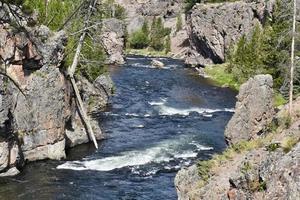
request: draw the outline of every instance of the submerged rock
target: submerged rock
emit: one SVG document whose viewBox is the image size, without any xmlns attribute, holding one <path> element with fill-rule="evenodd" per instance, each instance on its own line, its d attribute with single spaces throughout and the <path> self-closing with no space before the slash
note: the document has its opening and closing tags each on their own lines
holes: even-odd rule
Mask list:
<svg viewBox="0 0 300 200">
<path fill-rule="evenodd" d="M 231 145 L 239 142 L 244 140 L 244 141 L 252 139 L 256 137 L 265 129 L 272 120 L 274 115 L 273 96 L 273 90 L 272 88 L 273 84 L 272 75 L 258 75 L 253 78 L 251 78 L 245 83 L 241 86 L 237 99 L 238 100 L 236 104 L 235 113 L 232 118 L 229 122 L 227 126 L 225 131 L 225 135 L 227 143 Z"/>
</svg>

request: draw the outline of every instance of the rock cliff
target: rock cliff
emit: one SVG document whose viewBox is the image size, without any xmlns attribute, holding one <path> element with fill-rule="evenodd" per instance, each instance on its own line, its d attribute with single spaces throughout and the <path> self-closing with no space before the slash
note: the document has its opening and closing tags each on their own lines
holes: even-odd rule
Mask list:
<svg viewBox="0 0 300 200">
<path fill-rule="evenodd" d="M 300 159 L 300 114 L 300 99 L 295 100 L 293 107 L 294 109 L 292 120 L 287 117 L 288 106 L 283 107 L 277 114 L 272 115 L 272 110 L 265 110 L 268 114 L 261 111 L 270 107 L 272 98 L 270 89 L 269 88 L 272 82 L 269 76 L 257 76 L 245 83 L 239 95 L 240 96 L 245 93 L 244 89 L 249 88 L 249 94 L 244 100 L 237 103 L 237 111 L 228 125 L 226 132 L 231 130 L 236 133 L 232 145 L 221 155 L 214 156 L 211 161 L 207 161 L 210 165 L 200 164 L 179 171 L 175 180 L 175 184 L 179 199 L 183 200 L 188 199 L 206 199 L 239 200 L 247 199 L 260 200 L 287 199 L 300 199 L 300 191 L 298 185 L 300 184 L 299 175 L 300 167 L 299 163 Z M 258 111 L 253 115 L 248 115 L 248 111 L 244 110 L 246 115 L 241 115 L 242 109 L 251 109 L 246 99 L 250 100 L 255 95 L 256 100 L 252 99 L 254 102 L 267 101 L 264 105 L 258 105 L 262 110 Z M 250 128 L 250 130 L 240 131 L 240 135 L 236 132 L 238 123 L 243 123 L 243 126 Z M 250 94 L 255 88 L 267 93 L 260 95 Z M 264 118 L 267 116 L 274 120 L 268 125 Z M 258 132 L 265 133 L 259 136 L 253 137 L 253 133 L 258 133 Z M 252 121 L 248 118 L 259 119 L 255 125 Z M 265 129 L 261 132 L 261 125 L 264 125 Z M 266 87 L 262 88 L 261 79 Z"/>
<path fill-rule="evenodd" d="M 24 17 L 18 19 L 9 14 L 8 10 L 0 4 L 0 13 L 7 13 L 5 18 L 1 18 L 0 23 L 0 63 L 2 71 L 0 78 L 0 174 L 5 175 L 14 175 L 23 166 L 26 161 L 32 161 L 46 159 L 58 159 L 65 158 L 65 148 L 89 141 L 82 124 L 77 109 L 72 88 L 63 72 L 62 65 L 67 38 L 64 32 L 52 32 L 46 26 L 27 27 L 28 18 Z M 96 110 L 102 109 L 108 103 L 108 97 L 111 92 L 111 86 L 106 86 L 112 82 L 108 76 L 99 77 L 99 80 L 92 84 L 82 78 L 81 94 L 88 96 L 84 98 L 86 106 L 91 113 Z M 98 139 L 103 138 L 98 122 L 93 119 L 93 124 Z M 6 73 L 11 79 L 6 76 L 1 76 Z M 96 103 L 92 103 L 91 97 Z M 13 26 L 17 22 L 18 26 Z M 107 80 L 106 85 L 102 85 Z M 15 84 L 10 81 L 14 80 Z"/>
<path fill-rule="evenodd" d="M 199 65 L 204 66 L 212 64 L 223 63 L 226 55 L 230 46 L 237 43 L 241 36 L 250 34 L 256 25 L 260 25 L 264 23 L 266 17 L 271 14 L 274 1 L 268 1 L 260 0 L 258 1 L 241 1 L 221 3 L 202 4 L 196 4 L 187 16 L 189 41 L 191 45 L 191 47 L 186 56 L 186 63 L 192 65 Z"/>
</svg>

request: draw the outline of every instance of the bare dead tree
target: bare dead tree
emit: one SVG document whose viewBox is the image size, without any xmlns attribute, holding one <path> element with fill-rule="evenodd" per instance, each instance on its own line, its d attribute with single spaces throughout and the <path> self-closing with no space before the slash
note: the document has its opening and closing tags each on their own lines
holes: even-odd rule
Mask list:
<svg viewBox="0 0 300 200">
<path fill-rule="evenodd" d="M 290 74 L 290 80 L 289 97 L 289 112 L 290 116 L 292 116 L 292 112 L 293 98 L 294 84 L 293 86 L 294 80 L 294 73 L 295 49 L 295 42 L 296 24 L 297 6 L 297 2 L 296 0 L 292 0 L 294 1 L 293 14 L 293 21 L 292 36 L 291 53 L 291 57 Z"/>
<path fill-rule="evenodd" d="M 97 0 L 90 0 L 88 10 L 85 19 L 84 24 L 84 28 L 79 40 L 73 60 L 72 64 L 68 69 L 68 75 L 75 93 L 76 98 L 79 111 L 86 128 L 87 134 L 88 132 L 89 137 L 94 143 L 94 144 L 97 150 L 98 149 L 98 145 L 88 116 L 85 108 L 78 88 L 75 81 L 74 74 L 78 65 L 82 48 L 88 31 L 88 29 L 87 29 L 90 25 L 90 19 L 94 11 L 95 7 L 97 3 Z"/>
</svg>

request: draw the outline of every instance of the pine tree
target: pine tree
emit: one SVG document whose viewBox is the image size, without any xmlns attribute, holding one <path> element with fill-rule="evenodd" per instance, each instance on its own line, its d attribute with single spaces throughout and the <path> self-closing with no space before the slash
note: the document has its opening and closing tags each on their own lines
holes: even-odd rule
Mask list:
<svg viewBox="0 0 300 200">
<path fill-rule="evenodd" d="M 171 40 L 170 35 L 168 35 L 165 42 L 165 52 L 167 55 L 170 51 L 171 53 Z"/>
</svg>

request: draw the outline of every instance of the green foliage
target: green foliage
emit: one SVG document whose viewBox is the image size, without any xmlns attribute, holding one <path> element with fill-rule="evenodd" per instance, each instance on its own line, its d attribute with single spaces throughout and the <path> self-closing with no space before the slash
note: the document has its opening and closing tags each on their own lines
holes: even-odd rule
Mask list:
<svg viewBox="0 0 300 200">
<path fill-rule="evenodd" d="M 283 127 L 283 128 L 287 129 L 291 126 L 292 122 L 292 119 L 290 115 L 288 114 L 290 113 L 285 112 L 283 113 L 282 113 L 278 120 L 279 126 Z"/>
<path fill-rule="evenodd" d="M 149 38 L 147 34 L 146 36 L 146 34 L 142 29 L 140 30 L 139 30 L 135 32 L 130 36 L 129 41 L 129 46 L 134 49 L 142 49 L 148 47 L 149 43 Z"/>
<path fill-rule="evenodd" d="M 146 19 L 144 23 L 143 22 L 142 30 L 145 35 L 147 35 L 147 37 L 148 37 L 150 33 L 149 28 L 148 22 Z"/>
<path fill-rule="evenodd" d="M 282 94 L 277 91 L 276 93 L 275 91 L 274 98 L 274 106 L 277 107 L 278 107 L 287 103 L 287 101 Z"/>
<path fill-rule="evenodd" d="M 273 76 L 274 84 L 274 88 L 278 91 L 283 92 L 287 84 L 286 84 L 289 71 L 289 58 L 291 42 L 291 38 L 288 33 L 290 28 L 290 15 L 285 13 L 292 13 L 289 6 L 284 2 L 278 0 L 275 6 L 272 18 L 270 16 L 262 28 L 257 25 L 248 39 L 245 35 L 241 38 L 235 47 L 230 50 L 227 60 L 230 63 L 227 68 L 228 72 L 232 74 L 237 82 L 241 83 L 258 74 L 270 74 Z M 285 99 L 281 95 L 277 95 L 275 99 L 275 104 L 278 105 L 285 103 Z"/>
<path fill-rule="evenodd" d="M 240 83 L 239 83 L 235 80 L 233 75 L 226 70 L 227 69 L 227 65 L 225 64 L 220 65 L 208 66 L 204 68 L 205 73 L 214 81 L 219 85 L 225 87 L 229 87 L 236 90 L 239 90 Z"/>
<path fill-rule="evenodd" d="M 206 182 L 210 178 L 211 174 L 210 176 L 210 171 L 213 166 L 213 162 L 212 160 L 209 160 L 205 161 L 201 161 L 197 163 L 197 165 L 198 173 L 202 180 Z"/>
<path fill-rule="evenodd" d="M 272 152 L 276 151 L 279 147 L 280 149 L 280 144 L 278 143 L 273 143 L 269 144 L 266 148 L 267 151 Z"/>
<path fill-rule="evenodd" d="M 169 28 L 165 28 L 162 22 L 162 18 L 160 17 L 156 18 L 154 17 L 152 22 L 150 36 L 150 47 L 154 49 L 155 50 L 160 51 L 164 49 L 164 43 L 165 37 L 169 35 L 171 31 Z"/>
<path fill-rule="evenodd" d="M 133 33 L 129 36 L 128 43 L 129 48 L 138 49 L 150 48 L 156 51 L 161 51 L 165 50 L 166 53 L 170 51 L 171 49 L 171 41 L 170 36 L 169 36 L 171 31 L 169 28 L 165 28 L 162 21 L 162 18 L 155 18 L 154 16 L 150 29 L 147 21 L 145 21 L 141 29 Z"/>
<path fill-rule="evenodd" d="M 253 192 L 257 192 L 257 191 L 261 192 L 266 190 L 267 189 L 266 185 L 267 186 L 266 182 L 262 180 L 258 179 L 254 179 L 256 180 L 252 180 L 249 184 L 249 189 Z"/>
<path fill-rule="evenodd" d="M 181 30 L 183 25 L 182 22 L 182 17 L 180 12 L 177 17 L 176 26 L 176 32 L 180 31 Z"/>
<path fill-rule="evenodd" d="M 101 46 L 94 40 L 90 38 L 86 38 L 86 39 L 83 46 L 81 54 L 83 55 L 80 62 L 76 73 L 82 75 L 92 82 L 100 75 L 107 72 L 107 67 L 103 62 L 105 59 L 105 54 Z"/>
<path fill-rule="evenodd" d="M 251 171 L 252 167 L 251 163 L 247 161 L 245 163 L 244 161 L 242 168 L 241 166 L 241 171 L 242 173 L 246 174 Z"/>
<path fill-rule="evenodd" d="M 76 8 L 80 5 L 81 1 L 79 0 L 66 0 L 62 2 L 61 0 L 53 0 L 49 1 L 47 8 L 44 0 L 24 0 L 23 6 L 25 6 L 28 10 L 32 9 L 38 11 L 38 18 L 39 24 L 43 24 L 49 26 L 50 29 L 55 30 L 59 29 L 65 21 Z"/>
<path fill-rule="evenodd" d="M 165 52 L 167 55 L 170 51 L 171 53 L 171 40 L 170 35 L 168 35 L 165 41 L 165 45 L 164 50 L 165 48 Z"/>
<path fill-rule="evenodd" d="M 230 57 L 229 64 L 227 69 L 232 75 L 233 73 L 234 78 L 237 82 L 242 83 L 246 81 L 251 77 L 257 74 L 263 74 L 271 72 L 269 68 L 264 64 L 262 56 L 263 56 L 262 49 L 263 36 L 264 34 L 258 24 L 253 32 L 252 36 L 249 40 L 244 36 L 238 41 L 236 48 L 232 53 L 233 53 Z"/>
</svg>

